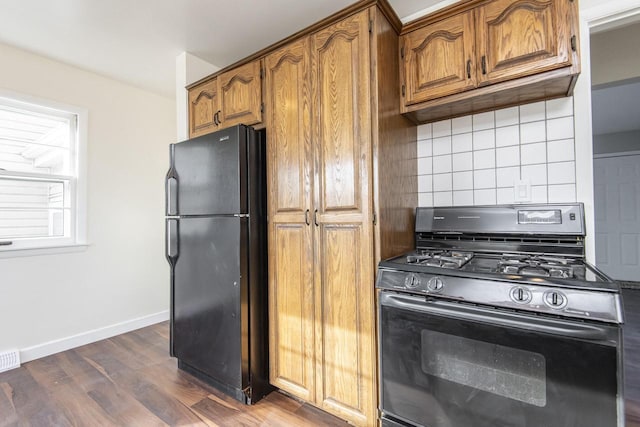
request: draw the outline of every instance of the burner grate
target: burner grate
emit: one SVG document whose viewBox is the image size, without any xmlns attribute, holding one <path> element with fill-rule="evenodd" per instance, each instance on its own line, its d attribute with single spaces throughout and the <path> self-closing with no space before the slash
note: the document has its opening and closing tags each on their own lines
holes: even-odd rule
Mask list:
<svg viewBox="0 0 640 427">
<path fill-rule="evenodd" d="M 517 274 L 526 276 L 552 277 L 557 278 L 574 278 L 574 261 L 569 258 L 553 257 L 541 255 L 534 256 L 520 255 L 504 255 L 497 265 L 497 272 L 504 274 Z"/>
<path fill-rule="evenodd" d="M 465 265 L 469 260 L 473 258 L 473 253 L 469 252 L 442 250 L 422 250 L 406 257 L 406 262 L 410 264 L 415 264 L 453 269 L 458 269 Z"/>
</svg>

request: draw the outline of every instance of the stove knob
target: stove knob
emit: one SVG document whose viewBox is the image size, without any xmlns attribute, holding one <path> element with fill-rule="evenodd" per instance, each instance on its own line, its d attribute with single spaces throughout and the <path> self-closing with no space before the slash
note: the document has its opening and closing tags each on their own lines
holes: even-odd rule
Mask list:
<svg viewBox="0 0 640 427">
<path fill-rule="evenodd" d="M 524 304 L 530 302 L 532 298 L 532 294 L 527 288 L 521 287 L 515 287 L 511 289 L 510 295 L 513 301 L 520 304 Z"/>
<path fill-rule="evenodd" d="M 427 285 L 427 289 L 432 292 L 438 292 L 442 290 L 444 286 L 444 281 L 439 277 L 433 277 L 428 281 Z"/>
<path fill-rule="evenodd" d="M 420 285 L 420 277 L 414 274 L 411 274 L 406 277 L 405 282 L 405 287 L 411 289 L 415 288 Z"/>
<path fill-rule="evenodd" d="M 565 295 L 560 292 L 556 291 L 550 291 L 545 293 L 543 299 L 546 305 L 554 309 L 559 309 L 564 307 L 567 303 L 567 299 Z"/>
</svg>

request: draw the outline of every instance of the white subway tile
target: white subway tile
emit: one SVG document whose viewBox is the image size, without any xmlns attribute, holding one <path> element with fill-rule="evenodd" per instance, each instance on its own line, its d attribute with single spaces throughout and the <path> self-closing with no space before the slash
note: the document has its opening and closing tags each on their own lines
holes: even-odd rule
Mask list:
<svg viewBox="0 0 640 427">
<path fill-rule="evenodd" d="M 477 131 L 473 133 L 473 150 L 479 150 L 493 148 L 495 147 L 495 129 L 489 129 L 487 130 Z"/>
<path fill-rule="evenodd" d="M 467 171 L 463 172 L 453 172 L 453 190 L 469 190 L 473 189 L 473 171 Z"/>
<path fill-rule="evenodd" d="M 573 97 L 563 97 L 555 99 L 546 101 L 546 115 L 547 119 L 560 117 L 571 116 L 574 114 L 573 107 Z"/>
<path fill-rule="evenodd" d="M 474 190 L 474 205 L 496 205 L 496 189 L 482 189 L 480 190 Z"/>
<path fill-rule="evenodd" d="M 496 174 L 495 169 L 486 169 L 484 170 L 478 170 L 474 171 L 474 189 L 496 188 Z"/>
<path fill-rule="evenodd" d="M 549 203 L 553 203 L 576 202 L 576 191 L 575 184 L 564 184 L 562 185 L 549 185 L 548 191 L 549 193 Z"/>
<path fill-rule="evenodd" d="M 422 193 L 425 192 L 432 192 L 433 190 L 432 183 L 432 179 L 433 175 L 418 175 L 418 192 Z"/>
<path fill-rule="evenodd" d="M 418 175 L 430 174 L 433 173 L 433 164 L 432 157 L 424 157 L 422 158 L 418 158 L 418 162 L 417 169 Z"/>
<path fill-rule="evenodd" d="M 459 153 L 453 154 L 453 158 L 452 162 L 453 164 L 453 172 L 462 171 L 467 171 L 473 169 L 473 161 L 472 152 L 465 152 L 463 153 Z"/>
<path fill-rule="evenodd" d="M 495 111 L 495 127 L 501 127 L 506 126 L 515 125 L 519 123 L 519 107 L 512 107 Z"/>
<path fill-rule="evenodd" d="M 452 156 L 450 155 L 436 156 L 433 157 L 433 173 L 444 173 L 452 171 Z"/>
<path fill-rule="evenodd" d="M 537 165 L 522 166 L 521 171 L 521 176 L 522 180 L 529 180 L 532 185 L 543 185 L 547 184 L 547 164 L 539 164 Z"/>
<path fill-rule="evenodd" d="M 565 161 L 569 161 L 574 160 L 575 156 L 574 139 L 564 139 L 566 140 L 549 141 L 547 144 L 548 161 L 552 162 Z"/>
<path fill-rule="evenodd" d="M 430 122 L 429 124 L 425 124 L 417 126 L 417 136 L 418 140 L 425 139 L 431 139 L 432 137 L 432 125 Z"/>
<path fill-rule="evenodd" d="M 452 190 L 452 173 L 447 173 L 443 174 L 433 174 L 433 192 L 444 191 L 448 191 Z"/>
<path fill-rule="evenodd" d="M 574 137 L 574 120 L 573 116 L 547 120 L 547 139 L 551 141 L 552 140 L 556 140 L 572 138 Z"/>
<path fill-rule="evenodd" d="M 575 162 L 571 161 L 570 162 L 550 163 L 548 165 L 548 184 L 573 184 L 576 182 L 575 167 Z"/>
<path fill-rule="evenodd" d="M 432 137 L 435 138 L 446 136 L 451 136 L 451 120 L 449 119 L 447 120 L 439 121 L 432 124 L 432 133 L 433 133 Z"/>
<path fill-rule="evenodd" d="M 520 169 L 519 165 L 514 167 L 498 168 L 496 170 L 496 179 L 497 187 L 506 187 L 513 188 L 516 182 L 520 180 Z"/>
<path fill-rule="evenodd" d="M 530 164 L 546 163 L 546 143 L 542 142 L 543 143 L 528 144 L 520 146 L 521 150 L 521 164 L 525 165 Z"/>
<path fill-rule="evenodd" d="M 473 115 L 473 131 L 488 129 L 495 127 L 494 112 L 492 111 Z"/>
<path fill-rule="evenodd" d="M 433 193 L 418 193 L 418 206 L 423 207 L 433 207 Z"/>
<path fill-rule="evenodd" d="M 548 202 L 547 195 L 547 187 L 546 185 L 542 185 L 540 186 L 532 186 L 531 189 L 531 203 L 546 203 Z"/>
<path fill-rule="evenodd" d="M 515 166 L 520 164 L 520 146 L 511 146 L 509 147 L 496 148 L 496 167 L 502 167 Z"/>
<path fill-rule="evenodd" d="M 464 191 L 453 191 L 453 206 L 469 206 L 473 205 L 473 190 L 466 190 Z"/>
<path fill-rule="evenodd" d="M 546 140 L 546 136 L 545 121 L 538 121 L 536 122 L 528 123 L 520 125 L 520 140 L 521 144 L 540 142 Z"/>
<path fill-rule="evenodd" d="M 522 105 L 520 107 L 520 123 L 525 123 L 543 120 L 545 119 L 545 101 L 533 103 Z"/>
<path fill-rule="evenodd" d="M 452 119 L 452 133 L 453 135 L 471 132 L 472 130 L 472 116 L 463 116 L 465 117 L 460 117 Z"/>
<path fill-rule="evenodd" d="M 417 156 L 420 157 L 425 157 L 432 156 L 433 152 L 433 143 L 431 139 L 428 139 L 424 140 L 418 140 L 417 145 Z"/>
<path fill-rule="evenodd" d="M 518 125 L 496 128 L 496 136 L 495 134 L 496 142 L 496 146 L 499 147 L 517 145 L 519 145 L 520 141 L 520 136 L 519 131 L 520 129 Z"/>
<path fill-rule="evenodd" d="M 478 169 L 495 168 L 495 149 L 490 149 L 488 150 L 474 151 L 474 169 Z"/>
<path fill-rule="evenodd" d="M 441 137 L 433 139 L 433 154 L 434 156 L 447 154 L 451 154 L 451 136 L 444 136 L 446 137 Z"/>
<path fill-rule="evenodd" d="M 511 204 L 515 203 L 514 196 L 514 191 L 513 187 L 509 187 L 511 188 L 498 188 L 497 191 L 497 204 Z"/>
<path fill-rule="evenodd" d="M 456 153 L 459 152 L 472 151 L 472 143 L 473 139 L 472 137 L 472 133 L 463 133 L 465 134 L 452 135 L 452 152 Z"/>
<path fill-rule="evenodd" d="M 447 191 L 445 192 L 434 192 L 433 195 L 433 205 L 436 206 L 451 206 L 452 204 L 452 193 L 451 191 Z"/>
</svg>

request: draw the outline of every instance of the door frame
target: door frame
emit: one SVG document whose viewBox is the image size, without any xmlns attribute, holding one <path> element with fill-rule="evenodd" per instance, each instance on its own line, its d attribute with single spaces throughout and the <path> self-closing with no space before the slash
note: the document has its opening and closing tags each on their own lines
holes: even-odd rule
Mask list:
<svg viewBox="0 0 640 427">
<path fill-rule="evenodd" d="M 595 222 L 593 152 L 591 95 L 591 73 L 590 40 L 591 34 L 634 22 L 640 21 L 640 5 L 634 0 L 616 0 L 610 1 L 605 4 L 598 4 L 594 1 L 583 0 L 580 9 L 580 50 L 582 70 L 574 89 L 574 127 L 576 170 L 576 194 L 577 200 L 583 202 L 585 207 L 586 227 L 586 233 L 585 248 L 587 260 L 595 264 Z M 583 5 L 592 3 L 596 5 Z"/>
</svg>

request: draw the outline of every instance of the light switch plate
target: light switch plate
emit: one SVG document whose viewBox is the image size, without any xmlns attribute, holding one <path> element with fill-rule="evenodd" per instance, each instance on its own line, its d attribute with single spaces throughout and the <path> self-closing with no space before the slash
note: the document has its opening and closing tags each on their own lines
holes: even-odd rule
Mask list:
<svg viewBox="0 0 640 427">
<path fill-rule="evenodd" d="M 517 203 L 523 203 L 531 201 L 531 184 L 529 180 L 520 180 L 515 182 L 514 187 L 514 201 Z"/>
</svg>

